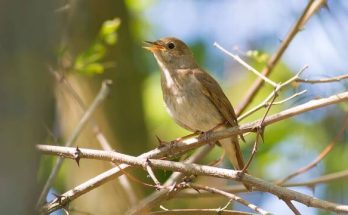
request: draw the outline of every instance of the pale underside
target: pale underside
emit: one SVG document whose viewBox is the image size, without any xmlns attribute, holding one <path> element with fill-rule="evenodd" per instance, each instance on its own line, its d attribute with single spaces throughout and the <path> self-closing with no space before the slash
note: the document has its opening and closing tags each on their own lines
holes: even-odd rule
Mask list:
<svg viewBox="0 0 348 215">
<path fill-rule="evenodd" d="M 186 129 L 193 131 L 207 131 L 213 128 L 224 121 L 224 120 L 220 113 L 212 102 L 202 93 L 203 91 L 201 85 L 195 77 L 191 74 L 185 74 L 189 77 L 185 77 L 191 82 L 185 82 L 185 84 L 181 84 L 179 80 L 167 80 L 165 85 L 167 86 L 162 86 L 167 92 L 173 96 L 164 96 L 164 100 L 166 104 L 167 110 L 172 117 L 178 124 Z M 163 78 L 171 78 L 169 75 Z M 173 83 L 168 87 L 169 83 Z"/>
</svg>

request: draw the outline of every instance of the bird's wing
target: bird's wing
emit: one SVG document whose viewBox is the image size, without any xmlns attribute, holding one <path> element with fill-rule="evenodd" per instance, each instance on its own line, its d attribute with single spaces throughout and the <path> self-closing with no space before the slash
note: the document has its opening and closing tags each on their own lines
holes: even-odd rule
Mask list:
<svg viewBox="0 0 348 215">
<path fill-rule="evenodd" d="M 198 69 L 193 70 L 193 72 L 197 80 L 201 83 L 204 95 L 212 102 L 221 114 L 231 125 L 231 126 L 235 126 L 238 125 L 237 118 L 233 108 L 231 104 L 221 88 L 217 81 L 213 78 L 206 72 L 201 69 L 197 68 Z"/>
</svg>

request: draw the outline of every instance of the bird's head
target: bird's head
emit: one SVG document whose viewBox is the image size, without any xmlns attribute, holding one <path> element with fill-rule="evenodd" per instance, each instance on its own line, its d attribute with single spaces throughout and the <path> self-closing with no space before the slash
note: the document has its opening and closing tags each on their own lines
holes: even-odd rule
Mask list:
<svg viewBox="0 0 348 215">
<path fill-rule="evenodd" d="M 169 66 L 177 68 L 185 68 L 189 67 L 196 66 L 196 64 L 191 51 L 189 47 L 182 41 L 176 38 L 172 37 L 166 37 L 160 39 L 153 42 L 148 41 L 144 41 L 150 46 L 145 46 L 144 48 L 152 52 L 155 56 L 157 61 L 161 61 L 157 63 L 160 63 L 169 64 Z"/>
</svg>

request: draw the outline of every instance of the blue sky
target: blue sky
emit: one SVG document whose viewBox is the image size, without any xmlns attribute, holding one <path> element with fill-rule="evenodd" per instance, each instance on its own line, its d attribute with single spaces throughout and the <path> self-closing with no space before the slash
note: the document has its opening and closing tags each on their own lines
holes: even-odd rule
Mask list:
<svg viewBox="0 0 348 215">
<path fill-rule="evenodd" d="M 232 50 L 236 47 L 243 51 L 258 49 L 273 53 L 301 13 L 307 1 L 297 0 L 288 1 L 268 0 L 256 0 L 250 1 L 236 0 L 206 1 L 179 0 L 175 1 L 155 1 L 151 8 L 145 11 L 145 16 L 153 26 L 149 36 L 151 40 L 170 35 L 178 37 L 189 43 L 193 43 L 197 39 L 202 40 L 209 50 L 209 55 L 222 58 L 222 54 L 211 45 L 216 41 L 226 48 Z M 297 71 L 305 65 L 310 65 L 304 77 L 319 78 L 342 74 L 347 72 L 348 64 L 348 28 L 344 26 L 348 23 L 348 1 L 328 1 L 329 9 L 323 9 L 309 21 L 304 30 L 298 34 L 284 55 L 283 60 L 292 70 Z M 342 88 L 339 84 L 334 86 L 334 90 L 341 90 Z M 331 94 L 331 84 L 329 89 Z M 330 86 L 326 85 L 324 89 Z"/>
</svg>

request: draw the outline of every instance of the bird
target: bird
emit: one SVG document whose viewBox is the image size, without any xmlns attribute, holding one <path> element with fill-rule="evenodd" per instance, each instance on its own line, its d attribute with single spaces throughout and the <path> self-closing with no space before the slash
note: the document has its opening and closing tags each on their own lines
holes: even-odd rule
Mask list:
<svg viewBox="0 0 348 215">
<path fill-rule="evenodd" d="M 160 68 L 161 87 L 164 101 L 169 114 L 177 124 L 187 130 L 197 133 L 207 133 L 218 127 L 229 127 L 238 126 L 237 118 L 233 107 L 224 93 L 218 82 L 207 72 L 198 65 L 190 48 L 182 41 L 174 37 L 165 37 L 153 42 L 149 41 L 144 42 L 148 45 L 143 47 L 152 52 Z M 241 170 L 245 167 L 238 139 L 238 135 L 232 137 L 219 140 L 219 144 L 223 147 L 227 156 L 232 164 L 235 170 Z M 251 191 L 251 186 L 244 184 L 247 190 Z"/>
</svg>

